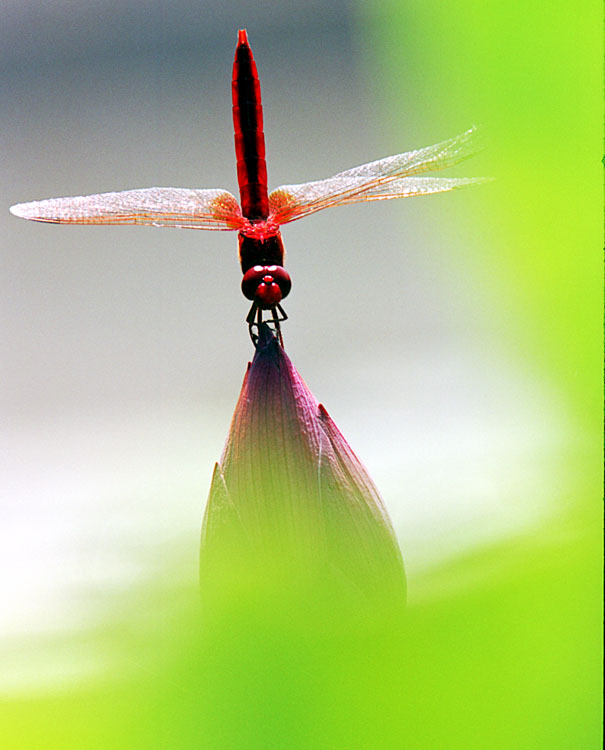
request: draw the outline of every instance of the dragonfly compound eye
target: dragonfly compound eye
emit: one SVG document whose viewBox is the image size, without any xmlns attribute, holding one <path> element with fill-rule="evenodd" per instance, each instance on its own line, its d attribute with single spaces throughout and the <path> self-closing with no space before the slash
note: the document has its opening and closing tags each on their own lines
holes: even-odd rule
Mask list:
<svg viewBox="0 0 605 750">
<path fill-rule="evenodd" d="M 267 266 L 256 265 L 246 271 L 242 280 L 242 292 L 248 299 L 256 301 L 261 308 L 267 309 L 275 306 L 288 294 L 291 288 L 291 282 L 290 277 L 283 267 L 275 265 Z"/>
</svg>

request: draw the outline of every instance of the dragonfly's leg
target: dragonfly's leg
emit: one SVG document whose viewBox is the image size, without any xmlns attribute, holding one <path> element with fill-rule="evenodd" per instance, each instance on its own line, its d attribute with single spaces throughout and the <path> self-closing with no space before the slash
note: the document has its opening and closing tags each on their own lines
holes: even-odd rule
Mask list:
<svg viewBox="0 0 605 750">
<path fill-rule="evenodd" d="M 258 317 L 262 317 L 261 311 L 256 302 L 254 301 L 252 305 L 246 318 L 246 322 L 248 323 L 249 330 L 249 334 L 252 341 L 255 346 L 258 340 L 259 326 L 259 321 L 257 322 L 254 320 Z"/>
<path fill-rule="evenodd" d="M 279 343 L 283 348 L 283 339 L 280 326 L 280 322 L 286 320 L 287 316 L 283 309 L 279 304 L 271 309 L 273 322 L 275 330 Z"/>
<path fill-rule="evenodd" d="M 252 325 L 252 329 L 256 329 L 255 330 L 254 334 L 251 329 L 251 334 L 252 340 L 256 348 L 260 336 L 261 326 L 263 322 L 263 309 L 259 306 L 257 306 L 256 315 L 256 321 Z"/>
<path fill-rule="evenodd" d="M 258 340 L 264 312 L 262 308 L 254 301 L 245 320 L 248 324 L 250 337 L 256 347 Z M 272 328 L 280 343 L 283 347 L 283 340 L 280 327 L 280 322 L 286 320 L 288 317 L 283 309 L 281 305 L 277 305 L 271 309 L 271 319 L 267 321 Z"/>
<path fill-rule="evenodd" d="M 258 309 L 256 301 L 255 300 L 252 304 L 250 309 L 246 317 L 246 321 L 249 325 L 253 324 L 257 309 Z"/>
</svg>

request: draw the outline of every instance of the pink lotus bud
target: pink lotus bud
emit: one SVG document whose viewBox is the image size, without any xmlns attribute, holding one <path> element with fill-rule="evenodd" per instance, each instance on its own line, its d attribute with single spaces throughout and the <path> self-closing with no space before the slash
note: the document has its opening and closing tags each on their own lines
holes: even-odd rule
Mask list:
<svg viewBox="0 0 605 750">
<path fill-rule="evenodd" d="M 390 606 L 402 606 L 405 598 L 405 578 L 398 544 L 382 501 L 370 477 L 322 405 L 313 396 L 268 327 L 264 326 L 241 390 L 223 455 L 215 468 L 202 531 L 201 567 L 203 596 L 220 588 L 223 596 L 253 596 L 258 587 L 307 587 L 322 596 L 342 595 L 359 601 L 380 600 Z"/>
</svg>

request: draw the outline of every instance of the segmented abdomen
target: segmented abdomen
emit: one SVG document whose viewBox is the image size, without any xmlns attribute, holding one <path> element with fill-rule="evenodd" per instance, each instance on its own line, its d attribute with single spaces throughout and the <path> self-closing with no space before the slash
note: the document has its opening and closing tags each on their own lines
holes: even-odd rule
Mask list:
<svg viewBox="0 0 605 750">
<path fill-rule="evenodd" d="M 242 30 L 239 35 L 234 62 L 232 86 L 235 145 L 237 161 L 237 170 L 242 212 L 245 217 L 251 219 L 266 219 L 269 213 L 263 120 L 260 85 L 253 56 L 247 40 L 246 32 Z"/>
</svg>

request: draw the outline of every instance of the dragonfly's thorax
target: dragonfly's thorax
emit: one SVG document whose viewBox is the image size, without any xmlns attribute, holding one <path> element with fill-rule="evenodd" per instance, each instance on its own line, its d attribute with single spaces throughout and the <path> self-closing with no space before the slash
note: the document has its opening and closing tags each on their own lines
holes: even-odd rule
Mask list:
<svg viewBox="0 0 605 750">
<path fill-rule="evenodd" d="M 239 256 L 242 270 L 244 274 L 252 267 L 258 265 L 267 266 L 272 265 L 283 266 L 284 256 L 284 250 L 280 232 L 276 227 L 272 227 L 265 222 L 251 224 L 240 231 L 238 236 L 239 244 Z"/>
</svg>

